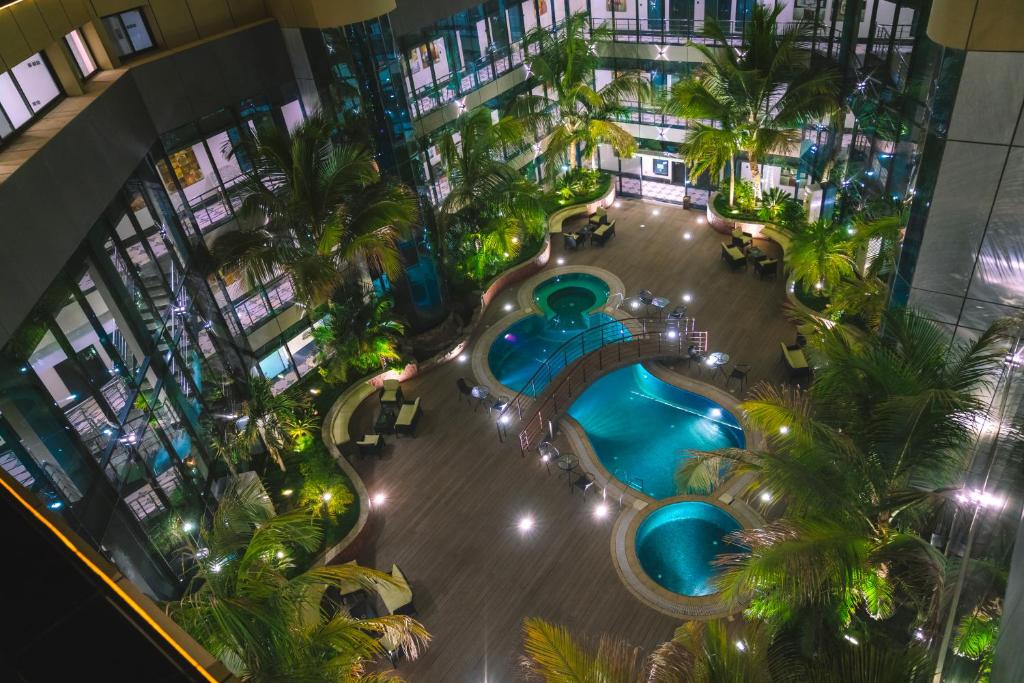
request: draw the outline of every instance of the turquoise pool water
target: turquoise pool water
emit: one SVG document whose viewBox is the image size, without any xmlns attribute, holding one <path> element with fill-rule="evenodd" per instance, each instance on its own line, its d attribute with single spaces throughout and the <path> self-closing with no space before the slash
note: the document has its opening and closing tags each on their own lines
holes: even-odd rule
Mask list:
<svg viewBox="0 0 1024 683">
<path fill-rule="evenodd" d="M 598 277 L 583 273 L 570 273 L 545 280 L 534 289 L 533 299 L 543 314 L 527 316 L 501 332 L 488 351 L 488 364 L 496 379 L 511 389 L 534 395 L 543 389 L 543 383 L 526 386 L 544 362 L 550 358 L 551 377 L 566 364 L 586 353 L 593 351 L 612 338 L 629 338 L 628 330 L 607 314 L 595 311 L 604 305 L 609 295 L 608 285 Z M 567 345 L 558 356 L 552 357 L 559 348 L 575 338 L 574 343 Z"/>
<path fill-rule="evenodd" d="M 656 378 L 638 363 L 613 371 L 594 382 L 573 402 L 568 411 L 586 433 L 602 465 L 618 479 L 658 500 L 678 494 L 673 476 L 679 463 L 688 457 L 687 451 L 745 446 L 744 434 L 734 417 L 710 399 L 685 391 Z"/>
<path fill-rule="evenodd" d="M 704 502 L 688 501 L 670 504 L 651 513 L 637 528 L 635 545 L 636 553 L 643 570 L 657 583 L 670 591 L 687 596 L 704 596 L 715 592 L 714 580 L 719 569 L 711 564 L 719 554 L 737 552 L 742 548 L 724 540 L 725 536 L 741 528 L 733 517 L 716 506 Z"/>
</svg>

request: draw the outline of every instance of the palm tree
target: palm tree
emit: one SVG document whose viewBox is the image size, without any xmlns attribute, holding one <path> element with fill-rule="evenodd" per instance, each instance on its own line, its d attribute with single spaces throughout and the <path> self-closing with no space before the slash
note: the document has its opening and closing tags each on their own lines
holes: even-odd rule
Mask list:
<svg viewBox="0 0 1024 683">
<path fill-rule="evenodd" d="M 401 359 L 399 345 L 405 332 L 405 323 L 393 314 L 393 301 L 390 296 L 373 297 L 371 292 L 364 291 L 360 283 L 347 283 L 336 291 L 328 308 L 328 314 L 323 324 L 314 328 L 313 335 L 319 349 L 321 375 L 329 382 L 345 381 L 351 369 L 364 373 L 385 368 Z"/>
<path fill-rule="evenodd" d="M 474 254 L 480 253 L 516 255 L 523 243 L 540 237 L 543 233 L 543 212 L 539 188 L 504 159 L 506 151 L 523 144 L 526 131 L 522 123 L 508 116 L 494 123 L 487 108 L 479 108 L 460 117 L 451 133 L 445 136 L 440 143 L 440 154 L 447 173 L 450 191 L 440 208 L 439 217 L 442 233 L 440 241 L 443 256 L 448 257 L 449 242 L 455 241 L 460 248 Z"/>
<path fill-rule="evenodd" d="M 333 291 L 346 267 L 369 260 L 394 277 L 399 272 L 401 263 L 394 241 L 417 216 L 416 199 L 408 189 L 382 180 L 372 154 L 364 147 L 353 145 L 334 146 L 331 142 L 332 123 L 317 113 L 289 134 L 273 127 L 261 129 L 240 145 L 252 167 L 241 184 L 243 196 L 240 213 L 252 224 L 224 234 L 213 243 L 213 256 L 221 269 L 241 270 L 250 284 L 267 281 L 283 271 L 289 277 L 298 298 L 308 304 L 319 304 Z"/>
<path fill-rule="evenodd" d="M 608 638 L 602 638 L 595 644 L 580 641 L 566 629 L 538 619 L 526 619 L 523 624 L 524 644 L 523 670 L 527 680 L 549 683 L 721 683 L 741 681 L 745 683 L 803 683 L 807 681 L 835 683 L 924 683 L 928 678 L 927 655 L 917 647 L 901 648 L 891 647 L 881 638 L 868 639 L 856 646 L 844 640 L 832 641 L 811 656 L 800 655 L 783 637 L 756 623 L 737 623 L 688 621 L 678 628 L 671 640 L 659 646 L 644 659 L 639 649 Z"/>
<path fill-rule="evenodd" d="M 846 628 L 857 611 L 879 620 L 889 617 L 900 604 L 924 613 L 929 609 L 944 571 L 944 560 L 920 535 L 919 526 L 939 506 L 951 504 L 950 488 L 956 486 L 963 469 L 964 448 L 985 407 L 978 394 L 988 385 L 1004 358 L 1003 326 L 999 323 L 970 343 L 951 343 L 943 329 L 911 312 L 896 311 L 886 314 L 883 337 L 852 335 L 840 325 L 821 324 L 807 337 L 809 352 L 821 365 L 807 394 L 760 385 L 742 406 L 751 425 L 769 437 L 763 451 L 730 450 L 696 454 L 681 472 L 682 483 L 715 481 L 724 462 L 731 465 L 730 474 L 748 474 L 750 487 L 766 490 L 785 500 L 785 515 L 765 527 L 739 532 L 734 540 L 750 550 L 720 558 L 726 568 L 720 581 L 726 598 L 736 602 L 751 599 L 748 615 L 785 624 L 811 610 L 836 627 Z"/>
<path fill-rule="evenodd" d="M 739 137 L 734 129 L 717 127 L 694 121 L 690 126 L 685 140 L 680 147 L 680 152 L 683 159 L 690 168 L 691 177 L 696 178 L 704 173 L 715 174 L 719 187 L 722 182 L 724 170 L 729 167 L 729 207 L 735 206 L 735 156 L 740 151 Z"/>
<path fill-rule="evenodd" d="M 345 609 L 325 598 L 326 590 L 356 583 L 371 591 L 393 582 L 389 575 L 352 564 L 323 566 L 299 572 L 292 558 L 295 552 L 315 552 L 323 537 L 312 511 L 302 508 L 275 515 L 269 499 L 257 483 L 229 487 L 209 525 L 202 530 L 190 550 L 196 569 L 185 598 L 167 605 L 168 614 L 241 679 L 251 681 L 302 681 L 330 683 L 362 680 L 366 663 L 387 653 L 382 641 L 401 647 L 413 659 L 430 638 L 421 625 L 410 617 L 393 615 L 366 619 L 351 618 Z"/>
<path fill-rule="evenodd" d="M 811 68 L 807 60 L 807 52 L 800 47 L 811 35 L 813 26 L 803 21 L 780 29 L 777 20 L 784 7 L 777 4 L 770 8 L 755 3 L 750 21 L 744 24 L 742 46 L 737 50 L 732 47 L 722 26 L 713 19 L 705 19 L 704 35 L 714 41 L 714 45 L 689 43 L 702 54 L 706 62 L 691 79 L 675 84 L 664 107 L 668 113 L 686 118 L 711 120 L 730 137 L 735 136 L 739 147 L 746 152 L 751 171 L 756 199 L 761 200 L 762 184 L 760 164 L 767 155 L 784 151 L 800 140 L 800 128 L 809 120 L 823 118 L 839 108 L 839 73 L 832 68 Z"/>
<path fill-rule="evenodd" d="M 806 291 L 819 290 L 825 294 L 845 278 L 852 276 L 855 272 L 855 265 L 852 256 L 853 248 L 844 229 L 839 225 L 824 219 L 820 219 L 803 225 L 792 233 L 788 255 L 788 266 L 792 279 Z"/>
<path fill-rule="evenodd" d="M 513 114 L 528 124 L 535 134 L 550 134 L 545 154 L 545 176 L 554 178 L 563 164 L 577 165 L 576 150 L 594 166 L 598 144 L 609 144 L 621 156 L 627 158 L 633 156 L 637 146 L 635 138 L 615 121 L 627 112 L 626 102 L 640 103 L 650 99 L 651 87 L 646 77 L 634 73 L 620 74 L 600 89 L 593 87 L 594 72 L 598 61 L 597 44 L 611 39 L 611 31 L 605 27 L 590 28 L 588 14 L 581 12 L 569 16 L 557 33 L 541 27 L 529 31 L 523 42 L 532 83 L 545 87 L 546 95 L 535 95 L 529 92 L 520 96 L 513 108 Z"/>
<path fill-rule="evenodd" d="M 272 461 L 278 465 L 282 471 L 286 469 L 282 451 L 292 447 L 297 439 L 307 438 L 311 435 L 315 424 L 306 414 L 309 406 L 307 401 L 298 398 L 291 392 L 286 391 L 274 394 L 272 380 L 261 377 L 250 378 L 248 390 L 249 397 L 242 407 L 245 424 L 240 436 L 242 440 L 250 449 L 257 443 L 262 443 Z"/>
</svg>

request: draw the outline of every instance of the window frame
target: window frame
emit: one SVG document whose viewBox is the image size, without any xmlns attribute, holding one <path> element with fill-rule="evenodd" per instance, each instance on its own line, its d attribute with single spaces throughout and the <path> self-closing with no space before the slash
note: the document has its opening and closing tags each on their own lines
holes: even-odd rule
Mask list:
<svg viewBox="0 0 1024 683">
<path fill-rule="evenodd" d="M 99 17 L 105 30 L 110 31 L 106 21 L 115 18 L 124 35 L 125 39 L 132 49 L 129 53 L 117 55 L 120 60 L 128 60 L 158 49 L 157 41 L 147 18 L 144 6 L 138 6 Z M 131 12 L 138 12 L 142 22 L 142 26 L 150 40 L 151 46 L 141 49 L 137 49 L 124 21 L 124 15 Z M 119 42 L 111 36 L 112 41 L 116 47 Z"/>
<path fill-rule="evenodd" d="M 17 138 L 21 132 L 29 128 L 47 114 L 66 97 L 66 93 L 62 85 L 56 76 L 48 58 L 43 51 L 31 55 L 21 62 L 17 66 L 33 58 L 38 57 L 55 87 L 57 91 L 57 95 L 38 110 L 34 111 L 31 102 L 25 92 L 14 73 L 14 67 L 0 72 L 8 75 L 23 104 L 26 108 L 30 115 L 20 126 L 14 126 L 13 121 L 0 103 L 0 115 L 12 131 L 5 136 L 0 136 L 0 150 L 12 140 Z"/>
<path fill-rule="evenodd" d="M 95 54 L 82 32 L 81 27 L 76 27 L 63 36 L 63 40 L 72 57 L 71 61 L 82 82 L 86 82 L 93 78 L 101 69 Z M 92 62 L 94 67 L 92 71 L 88 74 L 83 73 L 82 68 L 76 55 L 75 50 L 71 43 L 70 36 L 73 34 L 77 34 L 83 46 Z"/>
</svg>

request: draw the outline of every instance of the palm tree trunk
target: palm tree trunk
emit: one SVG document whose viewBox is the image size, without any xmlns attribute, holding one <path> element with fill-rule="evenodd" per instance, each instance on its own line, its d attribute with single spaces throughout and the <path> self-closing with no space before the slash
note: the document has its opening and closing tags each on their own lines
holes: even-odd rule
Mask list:
<svg viewBox="0 0 1024 683">
<path fill-rule="evenodd" d="M 748 156 L 754 191 L 755 198 L 759 203 L 763 197 L 761 168 L 760 167 L 759 160 L 755 154 L 748 152 Z"/>
<path fill-rule="evenodd" d="M 267 436 L 265 428 L 259 425 L 257 429 L 261 439 L 268 454 L 271 458 L 279 467 L 283 471 L 287 471 L 282 457 L 277 449 L 271 443 Z"/>
<path fill-rule="evenodd" d="M 735 200 L 735 173 L 736 169 L 735 164 L 735 153 L 730 153 L 729 193 L 729 206 L 734 208 Z"/>
</svg>

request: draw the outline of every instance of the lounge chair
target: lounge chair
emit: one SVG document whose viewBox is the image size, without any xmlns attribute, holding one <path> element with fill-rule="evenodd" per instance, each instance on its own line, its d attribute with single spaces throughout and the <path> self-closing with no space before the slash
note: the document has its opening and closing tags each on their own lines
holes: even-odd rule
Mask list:
<svg viewBox="0 0 1024 683">
<path fill-rule="evenodd" d="M 775 280 L 778 269 L 778 259 L 764 258 L 766 259 L 756 260 L 754 262 L 754 269 L 761 279 L 771 276 Z"/>
<path fill-rule="evenodd" d="M 753 239 L 752 235 L 745 233 L 738 229 L 734 229 L 731 233 L 731 245 L 742 250 L 751 245 Z"/>
<path fill-rule="evenodd" d="M 408 615 L 416 613 L 413 601 L 413 591 L 408 581 L 397 565 L 393 563 L 390 575 L 396 585 L 389 583 L 378 583 L 378 592 L 389 614 L 403 614 Z"/>
<path fill-rule="evenodd" d="M 343 600 L 348 597 L 359 593 L 365 589 L 365 586 L 353 580 L 346 579 L 340 581 L 337 586 L 339 593 Z M 358 563 L 355 559 L 345 563 L 341 566 L 348 566 L 359 567 Z"/>
<path fill-rule="evenodd" d="M 721 246 L 721 259 L 727 263 L 732 269 L 745 268 L 747 259 L 743 252 L 736 247 L 727 242 L 723 242 Z"/>
<path fill-rule="evenodd" d="M 576 250 L 582 245 L 582 239 L 579 235 L 572 233 L 563 233 L 563 249 L 567 251 L 570 250 Z"/>
<path fill-rule="evenodd" d="M 400 410 L 394 426 L 396 435 L 401 434 L 407 434 L 415 436 L 415 432 L 416 424 L 422 411 L 420 405 L 420 398 L 418 397 L 412 402 L 408 402 L 403 405 Z"/>
<path fill-rule="evenodd" d="M 380 402 L 382 405 L 389 404 L 396 405 L 402 403 L 403 396 L 399 381 L 396 379 L 387 379 L 383 381 L 383 387 L 380 392 Z"/>
<path fill-rule="evenodd" d="M 597 226 L 604 224 L 608 224 L 609 222 L 607 211 L 604 207 L 598 207 L 593 215 L 590 216 L 588 220 L 588 225 Z"/>
<path fill-rule="evenodd" d="M 383 437 L 378 434 L 366 434 L 356 443 L 358 450 L 360 456 L 380 455 L 385 444 Z"/>
<path fill-rule="evenodd" d="M 592 243 L 603 247 L 607 242 L 615 236 L 615 222 L 613 219 L 612 221 L 599 227 L 592 232 L 591 239 Z"/>
<path fill-rule="evenodd" d="M 807 378 L 810 374 L 810 367 L 802 350 L 798 345 L 787 345 L 783 342 L 780 342 L 782 353 L 782 358 L 786 365 L 791 378 Z"/>
</svg>

